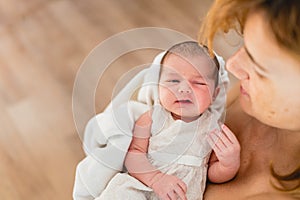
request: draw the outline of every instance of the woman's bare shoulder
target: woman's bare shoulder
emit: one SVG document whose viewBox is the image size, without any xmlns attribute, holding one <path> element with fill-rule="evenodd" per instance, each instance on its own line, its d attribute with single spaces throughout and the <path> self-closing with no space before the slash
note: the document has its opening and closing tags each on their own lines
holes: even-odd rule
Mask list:
<svg viewBox="0 0 300 200">
<path fill-rule="evenodd" d="M 299 195 L 298 197 L 294 197 L 286 193 L 261 193 L 263 194 L 259 194 L 251 196 L 250 195 L 247 199 L 246 197 L 245 200 L 292 200 L 299 199 Z"/>
</svg>

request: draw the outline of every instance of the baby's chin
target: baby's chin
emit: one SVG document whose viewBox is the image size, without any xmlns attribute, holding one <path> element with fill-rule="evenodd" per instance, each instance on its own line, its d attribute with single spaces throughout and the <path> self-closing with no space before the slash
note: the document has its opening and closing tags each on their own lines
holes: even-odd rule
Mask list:
<svg viewBox="0 0 300 200">
<path fill-rule="evenodd" d="M 175 114 L 177 113 L 172 113 L 172 116 L 174 120 L 181 120 L 187 122 L 191 122 L 196 120 L 202 115 L 200 114 L 186 114 L 182 113 L 184 114 L 181 113 L 177 114 L 179 113 Z"/>
</svg>

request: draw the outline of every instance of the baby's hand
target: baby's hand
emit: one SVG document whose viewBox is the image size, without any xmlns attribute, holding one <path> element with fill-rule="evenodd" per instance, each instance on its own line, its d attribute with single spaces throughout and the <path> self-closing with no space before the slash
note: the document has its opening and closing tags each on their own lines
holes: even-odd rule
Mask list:
<svg viewBox="0 0 300 200">
<path fill-rule="evenodd" d="M 154 191 L 160 199 L 165 200 L 175 200 L 179 199 L 183 200 L 187 200 L 185 193 L 186 193 L 187 189 L 186 184 L 178 178 L 175 176 L 160 173 L 158 177 L 155 177 L 156 181 L 151 186 Z"/>
<path fill-rule="evenodd" d="M 238 169 L 240 165 L 240 145 L 236 137 L 231 131 L 228 127 L 223 124 L 221 127 L 222 131 L 215 130 L 210 133 L 208 139 L 208 141 L 212 147 L 220 163 L 220 165 L 226 169 Z"/>
</svg>

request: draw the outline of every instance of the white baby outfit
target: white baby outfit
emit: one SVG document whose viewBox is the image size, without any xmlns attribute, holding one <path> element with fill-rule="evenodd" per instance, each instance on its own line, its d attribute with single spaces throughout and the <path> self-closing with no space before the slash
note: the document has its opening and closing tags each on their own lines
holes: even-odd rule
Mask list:
<svg viewBox="0 0 300 200">
<path fill-rule="evenodd" d="M 174 120 L 169 112 L 163 110 L 165 118 L 159 117 L 159 122 L 152 126 L 152 130 L 161 129 L 158 133 L 152 133 L 149 143 L 148 154 L 148 158 L 152 165 L 154 166 L 164 173 L 177 176 L 180 179 L 186 183 L 188 189 L 186 195 L 189 200 L 201 200 L 204 192 L 207 172 L 207 164 L 211 150 L 211 148 L 206 141 L 205 137 L 213 124 L 211 112 L 208 110 L 203 113 L 201 117 L 193 122 L 187 123 L 181 120 Z M 119 173 L 113 178 L 97 200 L 106 200 L 110 199 L 119 200 L 142 200 L 140 199 L 160 200 L 151 189 L 126 173 Z M 158 125 L 160 126 L 162 121 L 164 121 L 163 127 L 153 127 Z"/>
<path fill-rule="evenodd" d="M 84 148 L 87 156 L 77 165 L 75 181 L 73 192 L 73 199 L 78 200 L 103 199 L 107 200 L 124 199 L 138 200 L 143 199 L 157 199 L 151 189 L 126 173 L 120 173 L 124 171 L 124 160 L 132 138 L 132 132 L 135 122 L 140 115 L 151 109 L 153 110 L 152 119 L 153 120 L 149 145 L 149 159 L 152 164 L 157 167 L 163 172 L 175 175 L 186 183 L 189 189 L 187 195 L 189 200 L 193 200 L 202 199 L 206 179 L 207 163 L 211 149 L 204 138 L 208 131 L 218 127 L 217 124 L 224 113 L 225 102 L 226 98 L 226 89 L 230 80 L 224 67 L 224 61 L 221 57 L 217 56 L 220 65 L 219 76 L 219 80 L 220 92 L 211 106 L 202 115 L 198 120 L 188 123 L 178 120 L 174 121 L 171 115 L 160 106 L 158 95 L 158 81 L 161 61 L 166 52 L 162 52 L 156 57 L 150 67 L 139 72 L 120 92 L 112 101 L 105 111 L 97 115 L 89 121 L 84 134 Z M 129 99 L 137 88 L 140 88 L 137 99 L 133 101 Z"/>
</svg>

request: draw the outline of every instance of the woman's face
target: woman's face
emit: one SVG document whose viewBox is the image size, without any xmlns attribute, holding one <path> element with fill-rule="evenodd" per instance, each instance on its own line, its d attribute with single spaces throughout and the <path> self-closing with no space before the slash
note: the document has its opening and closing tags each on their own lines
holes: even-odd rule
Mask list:
<svg viewBox="0 0 300 200">
<path fill-rule="evenodd" d="M 227 65 L 228 70 L 236 76 L 240 81 L 240 102 L 245 112 L 266 124 L 283 129 L 294 130 L 300 130 L 300 61 L 294 57 L 276 43 L 270 30 L 262 12 L 251 13 L 247 19 L 244 30 L 244 47 L 240 49 L 237 53 L 228 60 Z"/>
</svg>

